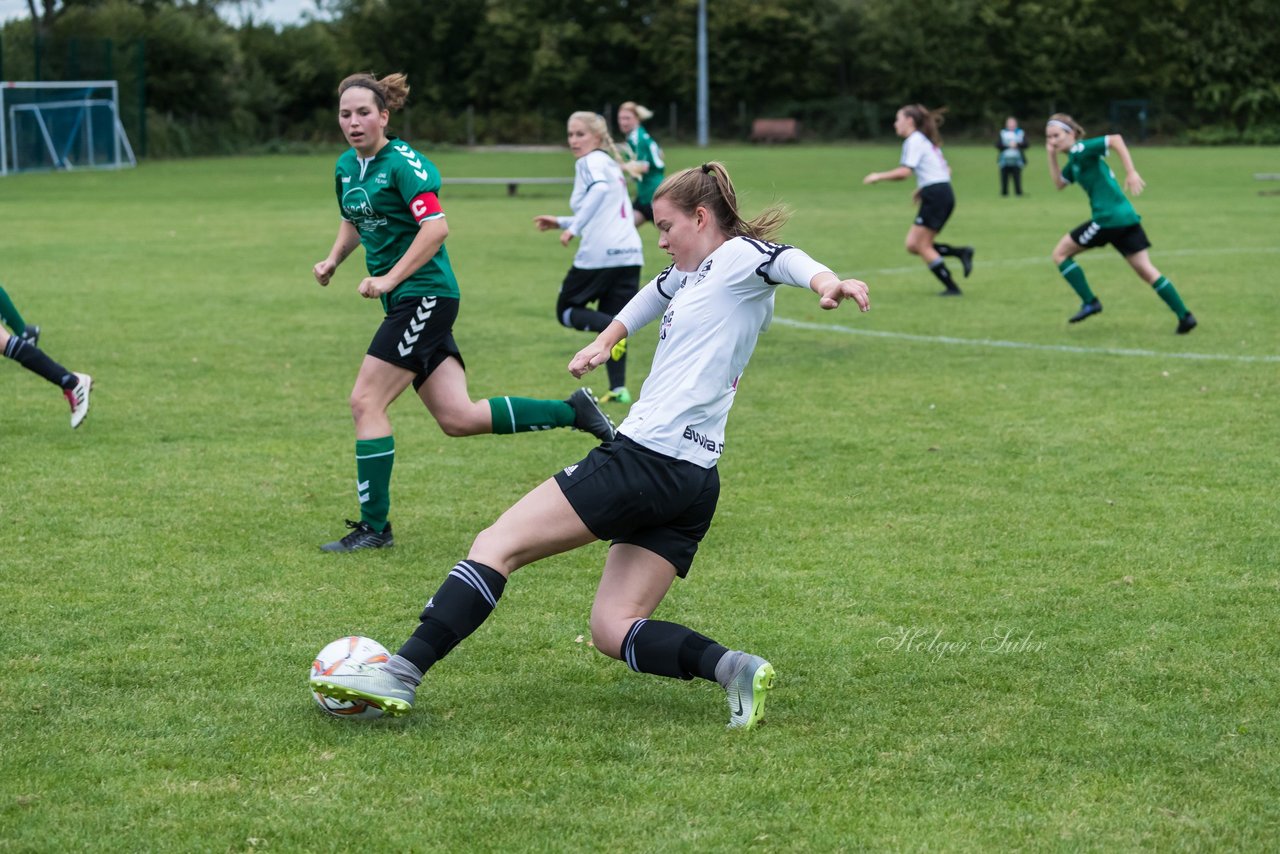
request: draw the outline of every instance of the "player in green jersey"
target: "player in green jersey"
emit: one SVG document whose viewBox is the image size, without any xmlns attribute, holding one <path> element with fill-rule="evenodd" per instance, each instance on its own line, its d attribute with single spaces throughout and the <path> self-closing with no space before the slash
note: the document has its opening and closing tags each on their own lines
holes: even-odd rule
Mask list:
<svg viewBox="0 0 1280 854">
<path fill-rule="evenodd" d="M 347 77 L 339 86 L 339 124 L 351 148 L 336 162 L 335 185 L 341 219 L 336 239 L 327 257 L 312 267 L 317 283 L 327 286 L 338 266 L 360 245 L 364 245 L 368 274 L 356 288 L 362 297 L 380 300 L 386 314 L 368 349 L 349 399 L 356 430 L 357 492 L 361 508 L 361 521 L 347 521 L 351 533 L 321 547 L 328 552 L 345 552 L 390 546 L 393 542 L 389 513 L 394 440 L 387 409 L 411 384 L 446 436 L 505 434 L 571 426 L 591 433 L 604 442 L 613 439 L 613 426 L 588 389 L 578 389 L 565 401 L 510 397 L 473 401 L 469 395 L 463 361 L 451 331 L 460 306 L 458 285 L 444 243 L 449 231 L 439 199 L 442 178 L 434 165 L 413 148 L 386 132 L 390 111 L 401 108 L 410 90 L 403 73 L 379 79 L 365 73 Z"/>
<path fill-rule="evenodd" d="M 642 124 L 653 116 L 652 111 L 633 101 L 626 101 L 618 108 L 617 121 L 620 129 L 625 135 L 629 158 L 622 168 L 637 181 L 636 195 L 632 203 L 636 227 L 653 220 L 652 201 L 655 192 L 665 176 L 665 164 L 662 151 Z"/>
<path fill-rule="evenodd" d="M 1073 258 L 1080 252 L 1110 243 L 1119 251 L 1142 280 L 1148 283 L 1178 317 L 1177 334 L 1186 334 L 1196 327 L 1198 321 L 1186 307 L 1174 285 L 1151 263 L 1148 251 L 1151 245 L 1140 222 L 1140 217 L 1121 189 L 1112 171 L 1103 159 L 1112 149 L 1117 153 L 1126 171 L 1125 187 L 1133 197 L 1139 195 L 1145 187 L 1123 138 L 1117 134 L 1085 139 L 1084 129 L 1067 114 L 1057 113 L 1049 119 L 1046 128 L 1046 145 L 1051 176 L 1059 191 L 1072 183 L 1078 183 L 1089 197 L 1092 218 L 1062 237 L 1053 252 L 1053 258 L 1063 276 L 1082 300 L 1081 308 L 1068 321 L 1076 323 L 1102 312 L 1102 304 L 1092 291 L 1083 272 Z M 1059 167 L 1058 155 L 1068 153 L 1067 165 Z"/>
<path fill-rule="evenodd" d="M 92 378 L 87 374 L 70 371 L 54 361 L 36 346 L 41 332 L 38 326 L 26 324 L 4 289 L 0 286 L 0 319 L 13 330 L 13 335 L 0 326 L 0 353 L 61 388 L 71 408 L 71 425 L 73 429 L 79 427 L 87 415 Z"/>
</svg>

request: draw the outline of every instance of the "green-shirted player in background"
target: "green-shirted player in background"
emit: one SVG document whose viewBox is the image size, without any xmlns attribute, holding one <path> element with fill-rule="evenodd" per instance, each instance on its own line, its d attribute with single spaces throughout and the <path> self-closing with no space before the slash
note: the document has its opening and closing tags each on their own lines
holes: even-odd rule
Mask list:
<svg viewBox="0 0 1280 854">
<path fill-rule="evenodd" d="M 632 203 L 636 227 L 653 220 L 652 202 L 655 191 L 665 177 L 665 165 L 662 150 L 649 134 L 642 124 L 654 115 L 651 111 L 633 101 L 627 101 L 618 108 L 617 121 L 620 129 L 625 134 L 628 159 L 622 168 L 637 181 L 636 195 Z"/>
<path fill-rule="evenodd" d="M 387 409 L 411 384 L 446 435 L 509 434 L 570 426 L 591 433 L 604 442 L 613 438 L 614 428 L 588 389 L 578 389 L 565 401 L 511 397 L 471 400 L 461 355 L 451 333 L 461 297 L 444 242 L 449 230 L 439 200 L 441 176 L 433 164 L 407 144 L 386 133 L 390 111 L 401 107 L 410 91 L 403 73 L 380 78 L 356 73 L 339 84 L 339 124 L 351 148 L 338 159 L 334 183 L 342 220 L 330 254 L 312 268 L 317 283 L 327 285 L 339 264 L 363 243 L 369 275 L 357 285 L 361 296 L 380 299 L 386 314 L 362 362 L 350 399 L 356 434 L 357 491 L 361 509 L 361 521 L 347 521 L 351 533 L 321 547 L 328 552 L 346 552 L 393 545 L 389 513 L 394 441 Z"/>
<path fill-rule="evenodd" d="M 1133 163 L 1130 153 L 1122 137 L 1116 134 L 1084 139 L 1084 129 L 1067 114 L 1057 113 L 1049 119 L 1046 128 L 1046 144 L 1051 175 L 1059 191 L 1072 183 L 1080 184 L 1090 199 L 1092 218 L 1062 237 L 1052 253 L 1061 273 L 1082 301 L 1081 308 L 1068 321 L 1075 323 L 1102 312 L 1102 304 L 1089 287 L 1085 274 L 1073 258 L 1082 251 L 1110 243 L 1120 252 L 1143 281 L 1147 282 L 1178 317 L 1177 334 L 1186 334 L 1196 327 L 1198 321 L 1186 307 L 1174 285 L 1151 263 L 1148 251 L 1151 245 L 1140 223 L 1140 217 L 1119 186 L 1112 171 L 1103 159 L 1112 149 L 1117 153 L 1126 171 L 1125 185 L 1131 195 L 1139 195 L 1145 186 Z M 1067 164 L 1060 168 L 1057 155 L 1069 151 Z"/>
</svg>

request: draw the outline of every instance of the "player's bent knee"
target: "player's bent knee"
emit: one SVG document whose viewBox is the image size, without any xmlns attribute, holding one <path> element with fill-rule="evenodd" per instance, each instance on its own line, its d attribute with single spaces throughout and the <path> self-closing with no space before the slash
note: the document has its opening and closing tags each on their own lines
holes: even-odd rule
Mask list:
<svg viewBox="0 0 1280 854">
<path fill-rule="evenodd" d="M 624 624 L 618 622 L 592 616 L 590 624 L 590 631 L 593 646 L 603 654 L 611 658 L 618 659 L 622 658 L 621 650 L 622 642 L 633 620 L 629 621 Z"/>
</svg>

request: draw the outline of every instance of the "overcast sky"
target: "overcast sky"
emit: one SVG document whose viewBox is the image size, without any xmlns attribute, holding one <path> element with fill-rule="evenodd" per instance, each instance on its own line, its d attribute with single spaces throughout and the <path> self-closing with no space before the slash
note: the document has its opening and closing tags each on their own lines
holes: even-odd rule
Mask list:
<svg viewBox="0 0 1280 854">
<path fill-rule="evenodd" d="M 259 8 L 250 3 L 245 3 L 242 9 L 252 12 L 255 20 L 279 23 L 294 23 L 300 21 L 303 10 L 315 14 L 316 8 L 314 0 L 263 0 Z M 0 22 L 18 18 L 25 18 L 30 16 L 26 0 L 0 0 Z M 224 11 L 224 16 L 233 23 L 239 23 L 241 17 L 233 5 Z M 38 9 L 43 3 L 37 2 Z"/>
</svg>

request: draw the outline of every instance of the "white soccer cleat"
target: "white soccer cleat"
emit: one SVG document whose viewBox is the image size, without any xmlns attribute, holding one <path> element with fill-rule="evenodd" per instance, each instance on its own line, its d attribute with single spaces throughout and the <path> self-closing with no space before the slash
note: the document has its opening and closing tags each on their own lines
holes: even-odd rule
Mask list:
<svg viewBox="0 0 1280 854">
<path fill-rule="evenodd" d="M 767 692 L 773 687 L 775 676 L 774 670 L 770 663 L 761 657 L 744 653 L 728 653 L 739 657 L 734 663 L 735 667 L 726 687 L 730 716 L 728 729 L 752 729 L 763 717 Z"/>
<path fill-rule="evenodd" d="M 71 408 L 70 424 L 73 429 L 78 428 L 87 416 L 92 379 L 90 375 L 76 372 L 77 383 L 73 389 L 64 390 L 64 394 Z"/>
</svg>

